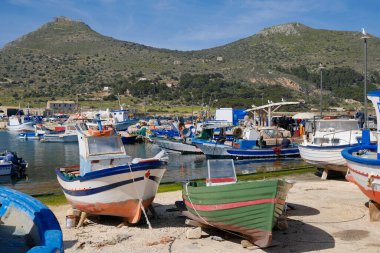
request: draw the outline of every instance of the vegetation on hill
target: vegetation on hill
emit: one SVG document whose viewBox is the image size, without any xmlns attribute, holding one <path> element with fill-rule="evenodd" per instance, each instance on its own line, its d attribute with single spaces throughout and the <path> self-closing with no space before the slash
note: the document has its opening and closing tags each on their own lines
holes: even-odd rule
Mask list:
<svg viewBox="0 0 380 253">
<path fill-rule="evenodd" d="M 40 105 L 51 99 L 75 99 L 78 94 L 79 100 L 114 101 L 119 93 L 132 104 L 143 104 L 148 99 L 155 103 L 159 102 L 173 105 L 212 104 L 216 106 L 229 106 L 246 107 L 254 104 L 259 105 L 269 100 L 273 101 L 303 99 L 311 106 L 317 103 L 319 80 L 318 66 L 321 61 L 327 67 L 324 71 L 325 95 L 330 94 L 325 102 L 336 106 L 343 98 L 361 99 L 363 47 L 359 32 L 333 31 L 313 29 L 298 23 L 287 24 L 268 28 L 255 35 L 223 46 L 197 51 L 179 51 L 153 48 L 135 43 L 117 40 L 101 35 L 82 22 L 63 18 L 57 18 L 38 29 L 6 45 L 0 52 L 0 99 L 3 104 L 18 104 L 21 100 L 36 105 Z M 369 42 L 369 89 L 375 89 L 380 82 L 379 72 L 374 71 L 380 68 L 380 39 L 372 38 Z M 112 93 L 102 92 L 104 87 L 111 87 Z M 95 102 L 94 107 L 103 105 Z"/>
</svg>

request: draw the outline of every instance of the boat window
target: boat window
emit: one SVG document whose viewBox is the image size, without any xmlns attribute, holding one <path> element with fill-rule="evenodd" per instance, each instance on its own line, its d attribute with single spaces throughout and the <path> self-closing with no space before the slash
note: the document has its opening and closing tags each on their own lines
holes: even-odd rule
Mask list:
<svg viewBox="0 0 380 253">
<path fill-rule="evenodd" d="M 329 139 L 327 138 L 314 138 L 314 144 L 322 145 L 323 144 L 329 143 Z"/>
<path fill-rule="evenodd" d="M 93 137 L 89 137 L 88 140 L 89 154 L 92 155 L 96 155 L 112 153 L 123 153 L 122 145 L 120 141 L 117 136 L 112 136 L 105 138 Z"/>
<path fill-rule="evenodd" d="M 236 178 L 236 174 L 233 160 L 231 159 L 222 159 L 218 160 L 208 160 L 208 177 L 206 181 L 208 186 L 233 183 L 237 182 Z"/>
<path fill-rule="evenodd" d="M 319 131 L 331 132 L 336 131 L 344 131 L 355 130 L 359 130 L 358 122 L 354 120 L 325 120 L 321 121 L 317 121 L 316 124 L 316 130 Z"/>
<path fill-rule="evenodd" d="M 331 138 L 331 143 L 334 145 L 336 145 L 340 143 L 340 139 L 338 138 L 333 138 L 332 140 Z"/>
</svg>

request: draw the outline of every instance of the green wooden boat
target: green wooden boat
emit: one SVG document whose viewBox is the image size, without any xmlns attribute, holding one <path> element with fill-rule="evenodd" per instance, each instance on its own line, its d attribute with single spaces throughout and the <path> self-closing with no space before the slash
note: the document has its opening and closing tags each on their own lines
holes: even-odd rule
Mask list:
<svg viewBox="0 0 380 253">
<path fill-rule="evenodd" d="M 242 235 L 254 244 L 260 247 L 269 247 L 272 243 L 272 230 L 278 218 L 283 212 L 286 198 L 288 190 L 292 187 L 292 183 L 285 180 L 277 179 L 237 182 L 235 171 L 232 160 L 208 160 L 209 166 L 209 176 L 205 183 L 195 182 L 189 182 L 184 185 L 183 190 L 183 199 L 188 211 L 183 212 L 187 217 L 201 223 L 225 230 L 236 232 Z M 233 171 L 227 172 L 226 168 L 228 163 L 232 163 Z M 215 165 L 210 167 L 210 163 Z"/>
</svg>

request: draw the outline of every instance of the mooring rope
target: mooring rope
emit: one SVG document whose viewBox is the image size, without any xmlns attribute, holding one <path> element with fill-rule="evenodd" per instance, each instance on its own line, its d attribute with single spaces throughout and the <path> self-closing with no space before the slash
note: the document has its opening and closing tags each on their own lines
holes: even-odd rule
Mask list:
<svg viewBox="0 0 380 253">
<path fill-rule="evenodd" d="M 152 229 L 152 227 L 147 215 L 144 207 L 142 203 L 142 196 L 139 195 L 135 186 L 135 182 L 134 177 L 132 174 L 131 164 L 129 163 L 128 162 L 130 173 L 131 171 L 131 175 L 133 183 L 133 187 L 137 196 L 139 196 L 139 204 L 141 209 L 143 213 L 149 228 L 150 229 Z"/>
</svg>

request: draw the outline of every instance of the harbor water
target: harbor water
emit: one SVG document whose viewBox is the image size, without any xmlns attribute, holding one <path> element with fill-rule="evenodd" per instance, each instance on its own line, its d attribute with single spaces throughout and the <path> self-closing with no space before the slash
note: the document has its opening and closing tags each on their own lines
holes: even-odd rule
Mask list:
<svg viewBox="0 0 380 253">
<path fill-rule="evenodd" d="M 13 179 L 9 176 L 0 176 L 0 184 L 5 185 L 29 194 L 42 194 L 61 191 L 55 175 L 55 169 L 64 166 L 75 165 L 79 163 L 79 152 L 77 143 L 47 143 L 36 140 L 29 140 L 19 139 L 17 134 L 11 133 L 7 131 L 0 131 L 0 151 L 10 150 L 17 153 L 18 156 L 24 158 L 28 163 L 27 178 L 18 180 Z M 207 161 L 205 155 L 182 155 L 178 153 L 169 153 L 169 159 L 166 173 L 164 175 L 162 182 L 183 182 L 187 180 L 194 179 L 205 178 L 207 174 Z M 273 171 L 280 170 L 285 167 L 288 168 L 306 164 L 299 158 L 285 158 L 283 159 L 269 159 L 241 160 L 235 162 L 236 172 L 239 174 L 246 174 L 258 172 Z M 161 150 L 157 145 L 149 143 L 138 143 L 140 144 L 125 145 L 126 152 L 133 157 L 147 158 L 153 156 Z"/>
</svg>

